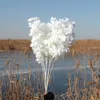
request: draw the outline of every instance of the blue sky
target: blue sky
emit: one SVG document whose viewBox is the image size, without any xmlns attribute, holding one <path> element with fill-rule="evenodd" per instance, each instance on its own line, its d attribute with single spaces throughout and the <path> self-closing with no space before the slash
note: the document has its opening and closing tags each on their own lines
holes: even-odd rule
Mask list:
<svg viewBox="0 0 100 100">
<path fill-rule="evenodd" d="M 76 39 L 100 39 L 100 0 L 0 0 L 0 39 L 11 38 L 17 39 L 18 38 L 22 39 L 24 38 L 28 38 L 29 30 L 27 20 L 28 18 L 36 16 L 41 18 L 41 20 L 46 21 L 44 22 L 49 21 L 50 17 L 55 16 L 53 17 L 62 18 L 69 17 L 71 20 L 76 22 L 75 32 L 76 34 Z"/>
</svg>

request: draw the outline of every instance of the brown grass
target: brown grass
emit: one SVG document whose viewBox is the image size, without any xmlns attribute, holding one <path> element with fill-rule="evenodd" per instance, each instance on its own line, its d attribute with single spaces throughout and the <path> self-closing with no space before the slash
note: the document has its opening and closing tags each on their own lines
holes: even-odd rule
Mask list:
<svg viewBox="0 0 100 100">
<path fill-rule="evenodd" d="M 10 73 L 6 76 L 8 80 L 7 81 L 7 83 L 2 82 L 4 81 L 2 80 L 0 80 L 0 100 L 43 100 L 44 90 L 42 80 L 39 83 L 38 80 L 41 76 L 42 78 L 41 74 L 35 74 L 36 80 L 34 80 L 38 85 L 37 91 L 38 89 L 37 95 L 34 91 L 34 90 L 37 86 L 32 85 L 30 79 L 32 75 L 31 68 L 32 67 L 29 67 L 28 74 L 21 73 L 19 77 L 19 79 L 17 79 L 17 75 L 14 72 L 14 70 L 18 70 L 18 72 L 20 68 L 21 63 L 19 63 L 19 65 L 20 67 L 16 68 L 16 61 L 14 60 L 7 59 L 7 61 L 5 63 L 6 71 L 7 69 Z M 68 73 L 67 82 L 67 89 L 65 94 L 61 98 L 61 95 L 55 95 L 55 100 L 99 100 L 100 96 L 100 78 L 97 73 L 97 71 L 94 65 L 98 62 L 100 61 L 96 60 L 98 61 L 95 61 L 95 57 L 93 60 L 88 60 L 88 64 L 90 69 L 92 73 L 92 80 L 87 82 L 83 79 L 82 81 L 83 74 L 81 75 L 75 76 L 73 80 L 72 77 L 72 73 L 70 72 Z M 83 65 L 83 70 L 81 70 L 81 64 L 80 60 L 78 58 L 76 61 L 76 67 L 74 71 L 75 74 L 79 69 L 79 73 L 81 71 L 81 73 L 85 73 L 84 67 Z M 7 87 L 6 91 L 4 95 L 1 90 L 3 85 L 4 86 L 6 87 L 6 85 L 4 85 L 8 83 L 8 89 Z M 80 85 L 82 86 L 81 88 L 79 87 Z M 4 78 L 3 78 L 4 80 L 6 79 Z M 22 60 L 21 58 L 20 60 Z M 87 75 L 86 77 L 88 77 Z M 84 87 L 83 85 L 84 83 Z"/>
<path fill-rule="evenodd" d="M 76 40 L 74 44 L 72 45 L 71 50 L 71 51 L 73 55 L 81 53 L 79 54 L 88 54 L 89 53 L 90 54 L 95 53 L 99 53 L 100 51 L 100 40 Z M 0 51 L 8 51 L 15 50 L 22 51 L 26 52 L 31 50 L 30 45 L 30 40 L 18 39 L 16 40 L 10 39 L 6 40 L 0 40 Z"/>
<path fill-rule="evenodd" d="M 98 72 L 100 73 L 100 61 L 99 63 L 100 58 L 99 54 L 100 44 L 100 40 L 79 40 L 75 42 L 71 48 L 71 51 L 73 55 L 80 54 L 78 53 L 83 54 L 85 54 L 86 58 L 88 56 L 87 62 L 88 62 L 89 69 L 91 70 L 91 74 L 92 80 L 87 82 L 88 81 L 84 81 L 86 80 L 84 79 L 89 77 L 85 75 L 86 71 L 85 71 L 84 67 L 86 67 L 81 64 L 81 59 L 83 63 L 82 55 L 81 55 L 78 59 L 76 55 L 76 66 L 74 72 L 75 73 L 77 74 L 78 71 L 83 74 L 76 75 L 74 79 L 72 79 L 72 73 L 70 73 L 68 74 L 67 87 L 68 87 L 64 96 L 63 95 L 64 100 L 100 100 L 100 74 L 98 76 Z M 6 89 L 5 97 L 4 95 L 5 100 L 43 100 L 43 94 L 44 89 L 41 84 L 43 84 L 41 80 L 41 83 L 39 82 L 41 86 L 38 87 L 38 94 L 35 94 L 34 89 L 30 81 L 31 76 L 32 74 L 31 69 L 29 66 L 29 70 L 27 75 L 21 74 L 19 80 L 17 78 L 16 74 L 14 74 L 14 70 L 20 70 L 21 60 L 18 67 L 15 62 L 16 61 L 10 61 L 12 60 L 8 59 L 5 64 L 6 70 L 9 70 L 10 73 L 9 73 L 7 77 L 8 77 L 8 81 L 6 82 L 10 83 L 7 90 Z M 7 51 L 16 50 L 20 51 L 24 51 L 24 53 L 31 50 L 30 46 L 29 48 L 30 41 L 28 40 L 0 40 L 0 50 Z M 2 100 L 3 94 L 1 90 L 4 85 L 3 80 L 0 80 L 0 100 Z M 59 95 L 55 95 L 56 99 L 54 100 L 63 100 Z M 92 60 L 91 57 L 87 55 L 89 54 L 91 55 L 96 53 L 97 55 L 92 57 L 94 57 Z M 27 85 L 23 84 L 27 79 Z M 98 69 L 96 69 L 95 65 L 98 64 Z M 38 77 L 37 79 L 41 76 L 36 76 Z M 82 80 L 83 76 L 85 78 Z M 79 86 L 81 85 L 82 87 L 80 88 Z M 83 68 L 81 67 L 83 66 Z M 42 88 L 39 88 L 40 87 Z M 40 90 L 42 91 L 39 91 Z"/>
<path fill-rule="evenodd" d="M 67 100 L 100 100 L 100 76 L 98 76 L 97 72 L 99 72 L 100 74 L 100 67 L 99 65 L 96 69 L 95 64 L 100 61 L 97 61 L 95 63 L 95 58 L 92 60 L 88 60 L 89 70 L 90 68 L 91 72 L 92 80 L 87 82 L 88 81 L 85 81 L 86 76 L 88 78 L 90 77 L 86 75 L 85 77 L 86 72 L 84 68 L 86 66 L 83 66 L 83 68 L 79 65 L 81 64 L 78 64 L 78 68 L 77 66 L 75 69 L 76 73 L 79 69 L 79 73 L 81 71 L 81 75 L 77 76 L 76 74 L 76 76 L 73 80 L 71 77 L 72 75 L 70 72 L 68 75 L 68 88 L 66 94 L 67 99 L 65 99 L 65 100 L 69 99 Z M 77 61 L 76 63 L 76 67 L 77 65 Z M 79 87 L 81 84 L 81 88 Z M 79 61 L 78 59 L 78 63 L 80 62 Z M 84 79 L 81 78 L 84 77 Z M 82 70 L 80 70 L 81 68 Z M 83 73 L 85 74 L 82 74 Z"/>
<path fill-rule="evenodd" d="M 91 54 L 95 53 L 96 54 L 100 53 L 100 40 L 78 40 L 72 45 L 71 50 L 71 51 L 73 55 L 81 53 L 79 54 Z"/>
<path fill-rule="evenodd" d="M 19 40 L 21 39 L 13 40 L 10 39 L 6 40 L 0 40 L 0 50 L 3 51 L 10 51 L 14 50 L 19 51 L 28 51 L 26 50 L 30 51 L 30 40 Z"/>
</svg>

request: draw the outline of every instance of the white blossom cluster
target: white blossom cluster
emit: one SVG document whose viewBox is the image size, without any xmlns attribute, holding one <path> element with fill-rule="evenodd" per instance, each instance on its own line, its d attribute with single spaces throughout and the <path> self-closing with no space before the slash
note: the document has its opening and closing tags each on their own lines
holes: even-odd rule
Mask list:
<svg viewBox="0 0 100 100">
<path fill-rule="evenodd" d="M 75 27 L 75 22 L 70 21 L 68 18 L 64 19 L 61 19 L 57 20 L 56 18 L 52 17 L 51 18 L 50 22 L 45 23 L 41 21 L 38 17 L 33 17 L 35 18 L 30 18 L 28 19 L 28 23 L 30 28 L 30 32 L 29 36 L 33 37 L 32 38 L 31 43 L 30 47 L 31 46 L 33 51 L 36 56 L 36 60 L 40 63 L 42 63 L 45 59 L 46 57 L 57 58 L 61 55 L 68 51 L 68 50 L 72 43 L 74 39 L 73 31 L 74 25 Z"/>
</svg>

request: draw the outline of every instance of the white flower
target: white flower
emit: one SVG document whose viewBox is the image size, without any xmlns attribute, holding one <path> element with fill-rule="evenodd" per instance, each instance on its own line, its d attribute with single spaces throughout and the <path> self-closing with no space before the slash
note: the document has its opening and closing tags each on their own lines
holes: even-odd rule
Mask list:
<svg viewBox="0 0 100 100">
<path fill-rule="evenodd" d="M 30 47 L 31 46 L 33 51 L 36 56 L 36 60 L 40 63 L 42 63 L 43 60 L 44 62 L 45 57 L 49 56 L 53 58 L 57 58 L 62 55 L 64 54 L 64 52 L 68 51 L 69 48 L 74 39 L 73 31 L 74 25 L 75 27 L 75 22 L 70 21 L 68 18 L 64 19 L 61 19 L 57 20 L 56 18 L 52 17 L 51 16 L 51 21 L 47 23 L 41 22 L 39 18 L 37 17 L 33 17 L 35 18 L 29 18 L 28 21 L 30 29 L 29 37 L 30 35 L 32 38 L 31 43 Z"/>
</svg>

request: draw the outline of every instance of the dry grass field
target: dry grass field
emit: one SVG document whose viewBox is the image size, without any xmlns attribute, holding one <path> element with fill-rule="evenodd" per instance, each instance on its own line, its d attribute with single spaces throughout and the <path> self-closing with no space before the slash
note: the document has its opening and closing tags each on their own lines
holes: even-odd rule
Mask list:
<svg viewBox="0 0 100 100">
<path fill-rule="evenodd" d="M 78 53 L 83 54 L 96 54 L 100 53 L 100 40 L 78 40 L 72 45 L 71 50 L 71 52 L 74 54 L 80 54 Z"/>
<path fill-rule="evenodd" d="M 89 74 L 87 74 L 88 70 L 86 69 L 86 65 L 82 65 L 80 61 L 84 62 L 83 59 L 78 59 L 79 58 L 75 57 L 76 61 L 75 69 L 73 73 L 75 73 L 75 76 L 73 80 L 72 77 L 72 73 L 69 72 L 66 80 L 67 84 L 66 93 L 57 95 L 55 93 L 55 100 L 100 100 L 100 56 L 93 56 L 93 59 L 89 56 L 87 60 L 88 64 Z M 21 74 L 19 75 L 19 79 L 17 79 L 17 75 L 14 73 L 14 70 L 19 70 L 21 66 L 22 59 L 20 59 L 20 63 L 18 64 L 16 64 L 16 60 L 15 59 L 13 60 L 8 59 L 5 63 L 5 70 L 9 71 L 10 73 L 1 80 L 0 78 L 0 100 L 43 100 L 43 96 L 44 92 L 43 89 L 44 88 L 39 88 L 37 95 L 34 90 L 36 86 L 32 86 L 30 79 L 31 77 L 32 79 L 32 73 L 30 67 L 28 74 Z M 99 55 L 100 49 L 100 40 L 78 40 L 72 45 L 71 50 L 71 51 L 73 55 L 80 54 L 85 54 L 86 58 L 87 57 L 89 53 L 90 55 L 95 54 Z M 23 50 L 23 54 L 28 51 L 31 51 L 31 48 L 29 47 L 30 43 L 30 40 L 14 40 L 8 39 L 10 40 L 0 40 L 0 48 L 1 52 L 5 51 L 6 52 L 13 50 L 21 51 L 22 52 Z M 4 94 L 2 92 L 2 87 L 7 87 L 7 88 Z M 88 79 L 90 75 L 91 79 L 90 82 Z M 7 79 L 7 83 L 6 83 L 3 81 Z M 81 58 L 84 56 L 82 55 L 80 55 Z M 42 83 L 40 83 L 41 86 L 42 87 Z M 85 80 L 87 79 L 88 81 Z M 26 83 L 28 84 L 23 84 Z M 20 56 L 22 56 L 21 54 Z M 20 66 L 17 66 L 18 65 Z"/>
<path fill-rule="evenodd" d="M 41 73 L 35 74 L 34 78 L 35 77 L 37 77 L 36 80 L 33 79 L 33 74 L 31 70 L 30 63 L 29 65 L 29 69 L 27 73 L 27 74 L 22 73 L 17 76 L 15 72 L 14 74 L 14 71 L 19 71 L 21 67 L 22 58 L 19 59 L 20 61 L 18 65 L 16 61 L 16 56 L 15 59 L 12 55 L 13 60 L 11 59 L 7 59 L 7 61 L 5 63 L 5 72 L 9 72 L 8 74 L 1 79 L 0 80 L 0 100 L 43 100 L 44 94 L 43 77 Z M 87 66 L 82 65 L 80 60 L 84 61 L 82 60 L 84 59 L 76 59 L 76 63 L 75 68 L 74 70 L 68 72 L 68 76 L 66 78 L 66 92 L 63 94 L 55 94 L 55 100 L 100 100 L 100 73 L 99 75 L 100 69 L 100 61 L 99 63 L 100 57 L 97 59 L 96 60 L 95 57 L 91 60 L 91 59 L 89 60 L 87 59 L 89 67 L 88 66 L 89 72 L 89 74 L 86 73 L 88 73 L 87 69 L 84 68 Z M 37 84 L 36 87 L 31 80 L 31 79 L 35 81 Z M 2 92 L 2 88 L 5 87 L 5 93 Z M 40 79 L 41 76 L 41 82 L 38 80 L 37 79 Z M 35 88 L 37 88 L 37 92 L 35 92 Z M 73 79 L 73 74 L 71 73 L 74 73 L 74 77 Z M 53 80 L 50 81 L 50 82 L 51 83 Z M 98 67 L 94 66 L 97 65 Z M 23 54 L 19 55 L 22 56 L 22 55 Z M 89 79 L 90 77 L 91 79 L 91 80 Z M 19 75 L 19 79 L 18 77 Z M 63 81 L 62 79 L 61 81 Z M 54 85 L 56 85 L 55 83 Z M 5 81 L 6 80 L 8 81 Z"/>
<path fill-rule="evenodd" d="M 30 50 L 30 42 L 31 41 L 27 40 L 22 39 L 24 40 L 19 39 L 15 40 L 9 39 L 7 40 L 0 40 L 0 51 L 10 51 L 14 50 L 19 51 L 23 51 Z"/>
<path fill-rule="evenodd" d="M 82 53 L 84 54 L 91 53 L 89 54 L 95 53 L 99 53 L 100 51 L 100 40 L 76 40 L 74 44 L 72 45 L 71 50 L 72 54 Z M 22 51 L 27 52 L 25 51 L 30 51 L 31 49 L 29 45 L 30 45 L 30 40 L 26 40 L 22 39 L 24 40 L 18 39 L 14 40 L 10 39 L 6 40 L 0 40 L 0 51 L 8 51 L 15 50 Z"/>
</svg>

